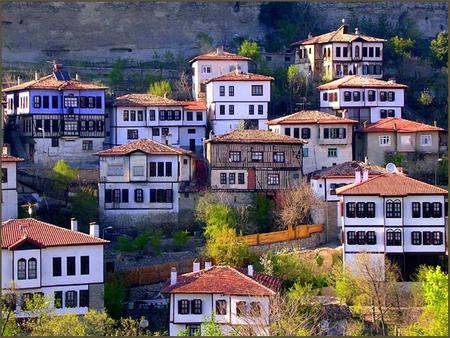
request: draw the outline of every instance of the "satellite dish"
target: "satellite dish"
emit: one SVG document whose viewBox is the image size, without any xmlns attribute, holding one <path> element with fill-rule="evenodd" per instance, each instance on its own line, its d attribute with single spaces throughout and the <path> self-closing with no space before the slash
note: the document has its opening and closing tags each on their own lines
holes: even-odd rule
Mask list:
<svg viewBox="0 0 450 338">
<path fill-rule="evenodd" d="M 388 163 L 385 168 L 386 169 L 388 173 L 393 173 L 397 171 L 397 168 L 395 164 L 393 163 Z"/>
</svg>

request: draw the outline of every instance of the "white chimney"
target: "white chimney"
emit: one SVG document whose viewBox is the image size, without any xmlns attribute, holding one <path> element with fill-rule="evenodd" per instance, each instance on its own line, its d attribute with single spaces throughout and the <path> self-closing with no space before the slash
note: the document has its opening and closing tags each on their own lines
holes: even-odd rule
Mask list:
<svg viewBox="0 0 450 338">
<path fill-rule="evenodd" d="M 20 85 L 21 83 L 21 79 L 19 75 L 17 78 L 17 85 Z"/>
<path fill-rule="evenodd" d="M 248 276 L 253 277 L 254 272 L 253 269 L 253 265 L 248 265 Z"/>
<path fill-rule="evenodd" d="M 200 271 L 200 262 L 199 262 L 196 260 L 194 260 L 193 265 L 193 272 L 197 272 Z"/>
<path fill-rule="evenodd" d="M 365 168 L 363 169 L 363 173 L 362 182 L 363 182 L 367 181 L 369 177 L 369 170 Z"/>
<path fill-rule="evenodd" d="M 208 261 L 205 261 L 205 267 L 203 268 L 207 269 L 212 267 L 212 262 L 210 260 L 206 260 Z"/>
<path fill-rule="evenodd" d="M 90 225 L 90 236 L 97 237 L 99 237 L 99 225 L 95 222 L 91 222 Z"/>
<path fill-rule="evenodd" d="M 78 224 L 76 219 L 75 218 L 71 218 L 71 230 L 74 231 L 78 231 Z"/>
<path fill-rule="evenodd" d="M 364 158 L 364 162 L 365 164 L 369 164 L 368 158 L 366 155 Z"/>
<path fill-rule="evenodd" d="M 75 75 L 75 80 L 78 81 L 79 81 L 79 76 L 77 72 Z"/>
<path fill-rule="evenodd" d="M 36 72 L 35 70 L 35 80 L 37 81 L 39 79 L 38 74 L 37 70 Z"/>
<path fill-rule="evenodd" d="M 311 39 L 313 36 L 311 32 L 309 32 L 308 35 L 308 39 Z"/>
<path fill-rule="evenodd" d="M 172 267 L 171 270 L 170 280 L 170 284 L 171 286 L 176 284 L 177 282 L 177 272 L 175 267 Z"/>
<path fill-rule="evenodd" d="M 219 45 L 217 48 L 217 50 L 216 50 L 218 55 L 222 55 L 224 51 L 224 47 L 223 45 Z"/>
<path fill-rule="evenodd" d="M 172 146 L 172 134 L 168 134 L 166 138 L 165 144 L 171 146 Z"/>
<path fill-rule="evenodd" d="M 355 184 L 357 184 L 361 183 L 361 172 L 358 170 L 356 170 L 355 173 Z"/>
<path fill-rule="evenodd" d="M 393 84 L 397 83 L 396 82 L 396 79 L 393 77 L 392 77 L 388 79 L 388 83 Z"/>
<path fill-rule="evenodd" d="M 356 27 L 355 30 L 355 34 L 358 35 L 359 35 L 359 28 Z"/>
</svg>

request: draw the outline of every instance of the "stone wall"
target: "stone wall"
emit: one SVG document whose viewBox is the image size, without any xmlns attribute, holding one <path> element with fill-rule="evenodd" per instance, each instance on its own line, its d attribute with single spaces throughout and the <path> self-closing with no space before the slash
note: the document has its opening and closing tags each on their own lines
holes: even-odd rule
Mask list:
<svg viewBox="0 0 450 338">
<path fill-rule="evenodd" d="M 104 285 L 102 284 L 90 284 L 89 287 L 89 308 L 93 310 L 100 311 L 104 310 Z"/>
</svg>

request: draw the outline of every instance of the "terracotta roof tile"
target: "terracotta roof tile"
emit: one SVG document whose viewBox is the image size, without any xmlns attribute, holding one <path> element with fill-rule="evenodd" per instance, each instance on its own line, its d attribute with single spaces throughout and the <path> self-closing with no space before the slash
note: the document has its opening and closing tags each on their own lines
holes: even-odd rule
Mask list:
<svg viewBox="0 0 450 338">
<path fill-rule="evenodd" d="M 337 195 L 366 195 L 389 196 L 402 197 L 410 195 L 447 195 L 447 190 L 432 185 L 424 182 L 419 181 L 399 173 L 386 173 L 381 175 L 376 176 L 358 184 L 351 184 L 337 189 L 336 191 Z"/>
<path fill-rule="evenodd" d="M 191 63 L 200 60 L 216 60 L 235 61 L 251 61 L 251 58 L 223 51 L 218 53 L 217 50 L 204 54 L 195 57 L 189 61 Z"/>
<path fill-rule="evenodd" d="M 349 161 L 316 171 L 311 174 L 311 177 L 316 179 L 321 178 L 336 178 L 343 177 L 341 178 L 354 177 L 355 175 L 355 171 L 359 169 L 369 169 L 369 176 L 379 175 L 387 172 L 385 168 L 379 166 L 367 164 L 364 162 L 353 161 Z"/>
<path fill-rule="evenodd" d="M 31 218 L 24 219 L 13 219 L 3 222 L 1 233 L 1 241 L 2 249 L 11 249 L 24 242 L 28 241 L 40 247 L 70 246 L 75 245 L 103 245 L 110 242 L 81 232 L 80 232 L 67 229 Z"/>
<path fill-rule="evenodd" d="M 100 151 L 95 154 L 102 156 L 120 156 L 129 154 L 136 151 L 140 151 L 152 155 L 193 155 L 192 152 L 179 148 L 163 144 L 159 142 L 149 139 L 139 139 L 139 140 L 129 143 L 121 145 L 105 150 Z"/>
<path fill-rule="evenodd" d="M 126 107 L 133 107 L 137 106 L 137 107 L 160 106 L 183 106 L 185 103 L 155 95 L 149 94 L 131 93 L 133 94 L 128 94 L 121 96 L 116 99 L 115 106 Z"/>
<path fill-rule="evenodd" d="M 319 90 L 326 90 L 342 88 L 407 88 L 406 85 L 393 82 L 385 81 L 365 76 L 353 75 L 348 75 L 341 78 L 319 86 L 316 88 Z"/>
<path fill-rule="evenodd" d="M 259 74 L 247 73 L 240 71 L 233 71 L 228 73 L 214 77 L 205 81 L 205 83 L 207 83 L 215 81 L 270 81 L 274 80 L 274 78 L 269 76 L 261 75 Z"/>
<path fill-rule="evenodd" d="M 207 109 L 206 104 L 204 101 L 179 101 L 184 104 L 184 109 L 191 110 L 205 110 Z"/>
<path fill-rule="evenodd" d="M 245 130 L 234 130 L 220 136 L 213 137 L 213 138 L 205 141 L 205 143 L 230 143 L 228 142 L 237 143 L 286 143 L 301 144 L 307 142 L 302 139 L 296 138 L 280 134 L 271 131 L 265 130 L 261 130 L 247 129 Z"/>
<path fill-rule="evenodd" d="M 334 115 L 319 111 L 315 110 L 309 110 L 307 111 L 302 111 L 268 121 L 267 124 L 271 125 L 288 124 L 330 124 L 349 123 L 353 124 L 358 122 L 354 120 L 339 117 Z"/>
<path fill-rule="evenodd" d="M 444 131 L 444 128 L 437 127 L 414 121 L 404 119 L 400 118 L 395 118 L 391 117 L 389 118 L 381 119 L 375 123 L 370 125 L 365 128 L 361 128 L 356 131 L 369 133 L 372 132 L 394 132 L 394 131 L 402 133 L 421 132 L 435 132 Z"/>
<path fill-rule="evenodd" d="M 60 80 L 56 80 L 53 74 L 50 74 L 39 79 L 30 81 L 4 89 L 3 92 L 8 92 L 27 89 L 45 89 L 68 90 L 104 90 L 108 88 L 108 87 L 95 84 L 91 83 L 83 82 L 76 80 L 70 80 L 66 81 Z"/>
<path fill-rule="evenodd" d="M 279 288 L 282 282 L 273 277 L 269 278 L 260 275 L 253 278 L 238 270 L 232 267 L 226 266 L 211 266 L 213 267 L 194 272 L 188 273 L 177 277 L 177 283 L 171 286 L 167 281 L 161 292 L 164 293 L 186 293 L 203 294 L 207 293 L 233 295 L 271 296 L 275 295 L 275 291 L 263 284 L 263 279 L 270 285 L 275 288 Z"/>
<path fill-rule="evenodd" d="M 22 158 L 16 157 L 9 155 L 2 155 L 1 160 L 3 162 L 15 162 L 24 161 L 24 159 Z"/>
</svg>

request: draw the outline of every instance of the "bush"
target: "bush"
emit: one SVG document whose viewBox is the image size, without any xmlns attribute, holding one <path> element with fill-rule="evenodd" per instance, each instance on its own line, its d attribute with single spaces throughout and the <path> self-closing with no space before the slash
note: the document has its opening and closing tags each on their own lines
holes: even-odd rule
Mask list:
<svg viewBox="0 0 450 338">
<path fill-rule="evenodd" d="M 181 231 L 176 231 L 173 235 L 172 239 L 172 243 L 176 251 L 178 251 L 185 247 L 187 243 L 189 235 L 187 231 L 185 230 L 183 231 L 179 230 Z"/>
<path fill-rule="evenodd" d="M 151 245 L 153 251 L 156 255 L 160 255 L 161 253 L 161 245 L 162 233 L 159 229 L 152 232 L 149 237 L 149 241 Z"/>
<path fill-rule="evenodd" d="M 126 297 L 126 278 L 118 273 L 110 274 L 108 280 L 104 286 L 104 305 L 107 312 L 112 318 L 117 319 L 121 317 L 123 313 L 124 301 Z"/>
</svg>

